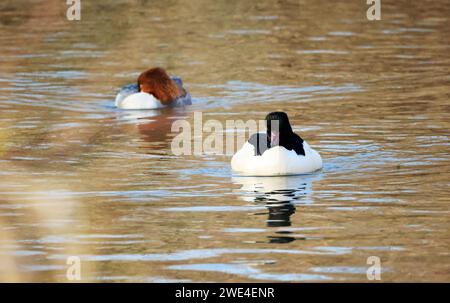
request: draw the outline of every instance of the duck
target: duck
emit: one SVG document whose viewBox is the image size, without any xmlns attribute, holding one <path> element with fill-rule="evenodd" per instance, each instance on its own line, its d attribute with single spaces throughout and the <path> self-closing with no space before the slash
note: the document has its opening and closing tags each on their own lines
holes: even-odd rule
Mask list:
<svg viewBox="0 0 450 303">
<path fill-rule="evenodd" d="M 241 149 L 234 154 L 231 160 L 231 167 L 233 171 L 241 175 L 250 176 L 284 176 L 306 174 L 320 170 L 323 165 L 320 154 L 298 135 L 294 133 L 290 124 L 288 116 L 285 112 L 271 112 L 265 117 L 267 129 L 266 133 L 259 133 L 253 134 L 247 142 L 243 145 Z"/>
<path fill-rule="evenodd" d="M 159 67 L 151 68 L 141 73 L 137 80 L 137 84 L 129 84 L 121 88 L 117 94 L 115 100 L 115 106 L 118 108 L 128 110 L 141 110 L 160 109 L 164 108 L 191 105 L 192 103 L 191 97 L 188 91 L 183 86 L 183 82 L 180 77 L 174 76 L 170 77 L 164 69 Z"/>
</svg>

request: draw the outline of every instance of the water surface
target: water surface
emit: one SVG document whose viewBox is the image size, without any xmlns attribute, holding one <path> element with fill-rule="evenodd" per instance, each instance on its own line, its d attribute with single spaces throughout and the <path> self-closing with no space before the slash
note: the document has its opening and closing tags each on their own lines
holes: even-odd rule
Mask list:
<svg viewBox="0 0 450 303">
<path fill-rule="evenodd" d="M 100 1 L 83 1 L 81 22 L 69 22 L 65 17 L 66 3 L 59 1 L 2 1 L 0 7 L 0 281 L 66 281 L 67 256 L 81 257 L 83 281 L 171 282 L 366 281 L 367 257 L 378 256 L 382 262 L 382 281 L 450 281 L 449 230 L 450 143 L 449 138 L 450 105 L 449 8 L 446 1 L 397 1 L 383 4 L 382 21 L 369 23 L 365 16 L 366 5 L 360 1 L 340 3 L 333 1 Z M 203 111 L 203 119 L 260 119 L 272 110 L 286 110 L 296 131 L 321 153 L 325 167 L 318 173 L 294 177 L 246 178 L 232 175 L 227 155 L 174 156 L 170 149 L 172 121 L 179 118 L 193 122 L 193 111 Z M 112 105 L 117 87 L 133 81 L 144 68 L 157 65 L 165 67 L 170 73 L 180 75 L 196 101 L 188 109 L 140 112 L 116 110 Z"/>
</svg>

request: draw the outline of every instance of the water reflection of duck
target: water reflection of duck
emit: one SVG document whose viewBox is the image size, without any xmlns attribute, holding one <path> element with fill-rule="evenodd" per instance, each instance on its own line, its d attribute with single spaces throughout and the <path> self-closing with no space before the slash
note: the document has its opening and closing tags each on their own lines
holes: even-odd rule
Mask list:
<svg viewBox="0 0 450 303">
<path fill-rule="evenodd" d="M 263 177 L 232 177 L 232 182 L 242 186 L 238 191 L 244 201 L 262 204 L 267 208 L 268 212 L 263 214 L 268 216 L 266 221 L 268 227 L 284 227 L 291 226 L 291 217 L 296 211 L 296 205 L 301 204 L 307 204 L 312 203 L 310 197 L 312 190 L 312 182 L 322 179 L 321 174 L 309 174 L 293 176 Z M 281 232 L 275 236 L 270 236 L 270 243 L 287 243 L 297 239 Z"/>
<path fill-rule="evenodd" d="M 169 138 L 172 133 L 172 126 L 173 122 L 177 119 L 186 119 L 186 111 L 182 108 L 172 109 L 163 109 L 157 116 L 145 117 L 138 119 L 136 125 L 143 141 L 151 143 L 148 147 L 152 149 L 165 148 L 170 146 Z"/>
<path fill-rule="evenodd" d="M 118 108 L 131 110 L 152 109 L 158 109 L 168 107 L 172 107 L 183 106 L 192 104 L 190 93 L 183 87 L 182 79 L 178 77 L 169 77 L 164 69 L 160 68 L 152 68 L 140 74 L 137 81 L 137 84 L 130 84 L 122 88 L 117 95 L 115 100 L 115 104 Z"/>
<path fill-rule="evenodd" d="M 123 131 L 135 133 L 137 129 L 143 141 L 151 143 L 152 144 L 147 146 L 144 148 L 157 149 L 166 148 L 169 145 L 168 140 L 170 138 L 172 123 L 177 119 L 186 119 L 187 111 L 183 108 L 166 108 L 168 109 L 154 110 L 130 110 L 117 112 L 117 119 L 121 122 Z"/>
<path fill-rule="evenodd" d="M 266 134 L 261 133 L 253 134 L 240 150 L 232 157 L 231 166 L 233 170 L 243 175 L 260 176 L 293 175 L 309 173 L 313 172 L 322 168 L 322 160 L 319 154 L 306 143 L 301 137 L 294 133 L 290 124 L 287 114 L 283 112 L 273 112 L 266 115 L 267 130 Z"/>
</svg>

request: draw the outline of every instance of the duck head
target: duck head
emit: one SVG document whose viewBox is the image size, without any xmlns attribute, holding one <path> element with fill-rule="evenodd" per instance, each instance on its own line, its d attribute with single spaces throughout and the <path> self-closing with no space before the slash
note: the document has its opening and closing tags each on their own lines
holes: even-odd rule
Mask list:
<svg viewBox="0 0 450 303">
<path fill-rule="evenodd" d="M 163 68 L 155 67 L 157 68 L 152 68 L 145 71 L 139 75 L 137 83 L 140 92 L 143 92 L 151 94 L 157 98 L 162 104 L 167 105 L 183 94 L 181 87 L 178 86 L 176 82 L 172 80 Z"/>
<path fill-rule="evenodd" d="M 267 134 L 268 146 L 269 148 L 278 145 L 282 146 L 287 147 L 288 142 L 290 142 L 291 136 L 294 134 L 287 115 L 285 112 L 271 112 L 265 118 L 267 126 Z"/>
</svg>

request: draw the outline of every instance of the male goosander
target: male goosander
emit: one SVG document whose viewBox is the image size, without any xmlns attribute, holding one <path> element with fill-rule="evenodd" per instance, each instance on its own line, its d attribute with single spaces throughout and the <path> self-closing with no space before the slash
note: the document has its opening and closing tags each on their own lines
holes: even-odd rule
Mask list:
<svg viewBox="0 0 450 303">
<path fill-rule="evenodd" d="M 233 170 L 243 175 L 260 176 L 293 175 L 309 173 L 313 172 L 322 168 L 322 160 L 318 152 L 311 148 L 301 137 L 294 133 L 290 124 L 287 114 L 283 112 L 273 112 L 266 115 L 267 133 L 261 133 L 253 134 L 240 150 L 232 157 L 231 164 Z"/>
</svg>

